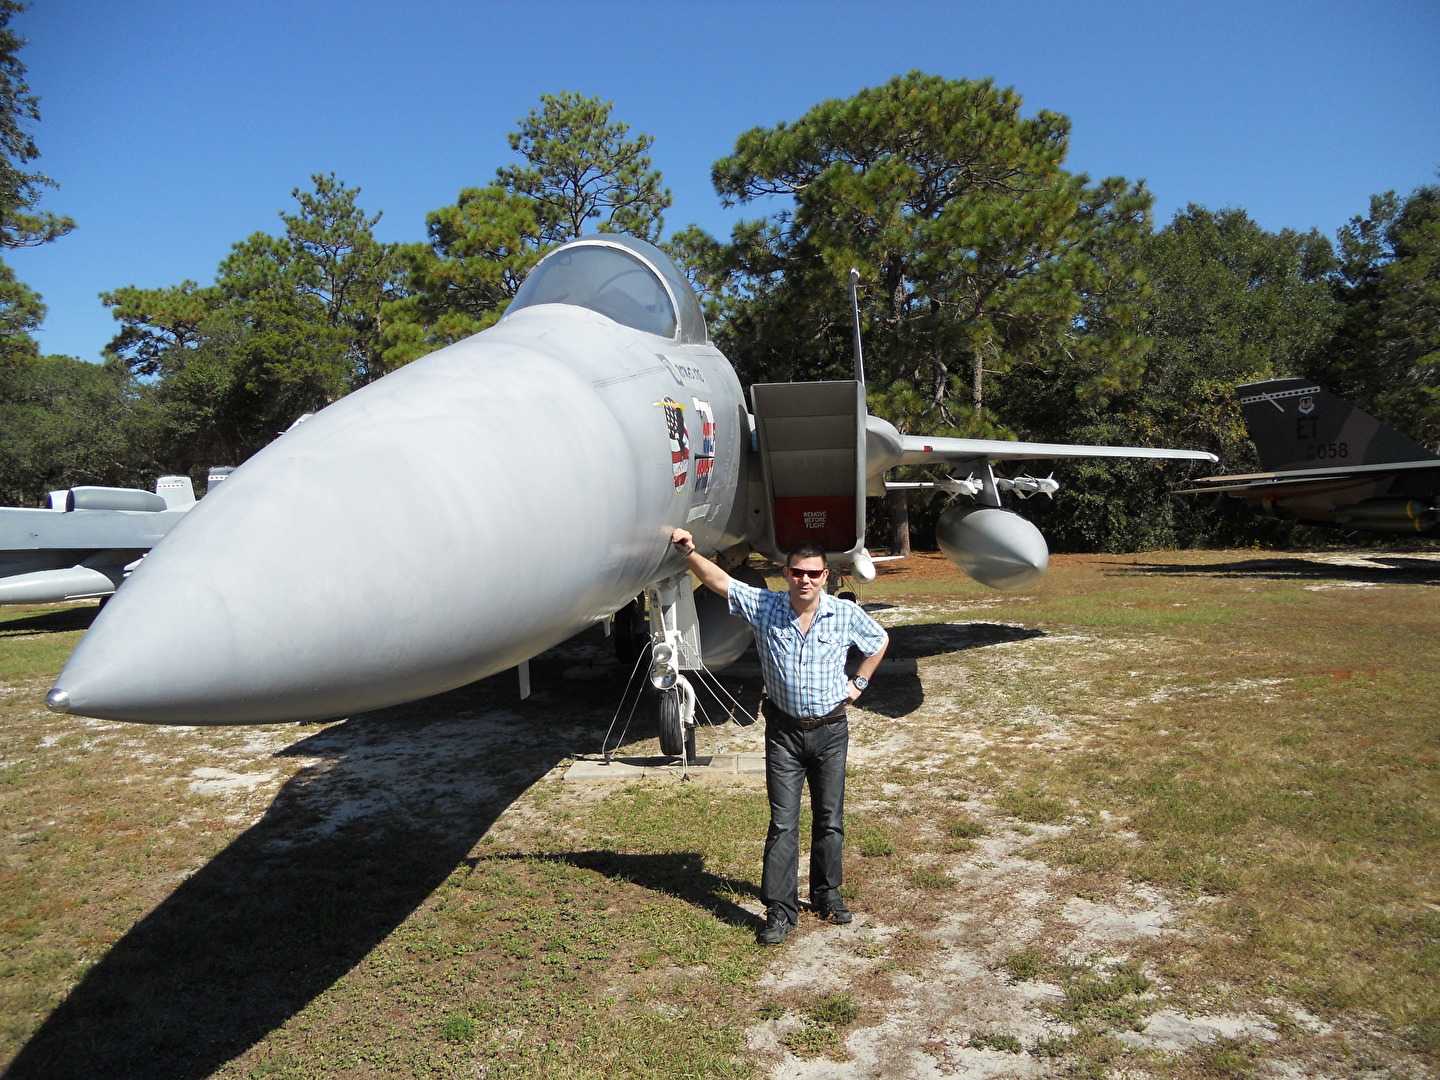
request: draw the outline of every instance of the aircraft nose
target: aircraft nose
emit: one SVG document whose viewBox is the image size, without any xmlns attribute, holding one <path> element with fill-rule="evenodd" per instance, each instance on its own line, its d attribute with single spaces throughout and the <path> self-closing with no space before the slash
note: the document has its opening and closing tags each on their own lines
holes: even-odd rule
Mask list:
<svg viewBox="0 0 1440 1080">
<path fill-rule="evenodd" d="M 247 723 L 327 718 L 426 696 L 505 669 L 573 634 L 624 601 L 624 570 L 646 554 L 628 540 L 638 517 L 633 447 L 592 387 L 547 354 L 485 347 L 473 340 L 418 362 L 324 410 L 246 462 L 157 546 L 101 612 L 59 676 L 46 702 L 52 709 L 112 719 L 167 723 Z"/>
</svg>

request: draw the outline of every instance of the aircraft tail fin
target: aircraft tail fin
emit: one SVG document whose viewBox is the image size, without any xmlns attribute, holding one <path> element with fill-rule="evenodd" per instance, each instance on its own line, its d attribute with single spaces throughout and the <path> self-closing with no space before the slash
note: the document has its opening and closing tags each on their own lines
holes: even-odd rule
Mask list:
<svg viewBox="0 0 1440 1080">
<path fill-rule="evenodd" d="M 155 494 L 161 497 L 169 510 L 184 509 L 194 505 L 195 499 L 193 484 L 189 476 L 174 475 L 160 477 L 156 483 Z"/>
<path fill-rule="evenodd" d="M 1387 464 L 1437 456 L 1307 378 L 1284 377 L 1236 386 L 1236 391 L 1250 436 L 1256 447 L 1262 471 L 1277 472 L 1330 466 Z"/>
</svg>

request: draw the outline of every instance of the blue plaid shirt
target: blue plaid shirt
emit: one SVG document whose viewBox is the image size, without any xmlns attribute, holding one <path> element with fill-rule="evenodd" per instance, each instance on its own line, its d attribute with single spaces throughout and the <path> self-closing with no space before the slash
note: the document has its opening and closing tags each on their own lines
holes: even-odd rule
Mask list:
<svg viewBox="0 0 1440 1080">
<path fill-rule="evenodd" d="M 824 716 L 849 699 L 845 666 L 849 645 L 854 644 L 867 656 L 875 654 L 887 640 L 884 629 L 855 603 L 823 594 L 807 634 L 801 634 L 789 593 L 757 588 L 732 578 L 728 593 L 729 611 L 746 619 L 754 628 L 767 695 L 786 713 L 801 718 Z"/>
</svg>

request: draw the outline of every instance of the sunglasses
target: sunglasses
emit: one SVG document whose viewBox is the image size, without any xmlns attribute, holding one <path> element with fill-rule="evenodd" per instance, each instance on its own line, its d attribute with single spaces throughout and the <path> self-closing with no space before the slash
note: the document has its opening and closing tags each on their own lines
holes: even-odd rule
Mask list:
<svg viewBox="0 0 1440 1080">
<path fill-rule="evenodd" d="M 816 570 L 802 569 L 791 567 L 787 567 L 785 572 L 796 578 L 808 578 L 813 580 L 818 579 L 823 575 L 828 572 L 828 568 L 824 568 Z"/>
</svg>

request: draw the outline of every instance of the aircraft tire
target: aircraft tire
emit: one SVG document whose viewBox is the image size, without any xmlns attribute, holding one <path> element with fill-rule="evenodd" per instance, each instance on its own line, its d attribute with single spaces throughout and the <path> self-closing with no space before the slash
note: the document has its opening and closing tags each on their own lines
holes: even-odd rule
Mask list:
<svg viewBox="0 0 1440 1080">
<path fill-rule="evenodd" d="M 661 691 L 658 702 L 660 752 L 667 757 L 679 757 L 683 754 L 688 761 L 694 761 L 696 756 L 695 725 L 684 725 L 681 716 L 681 694 L 679 690 Z"/>
</svg>

